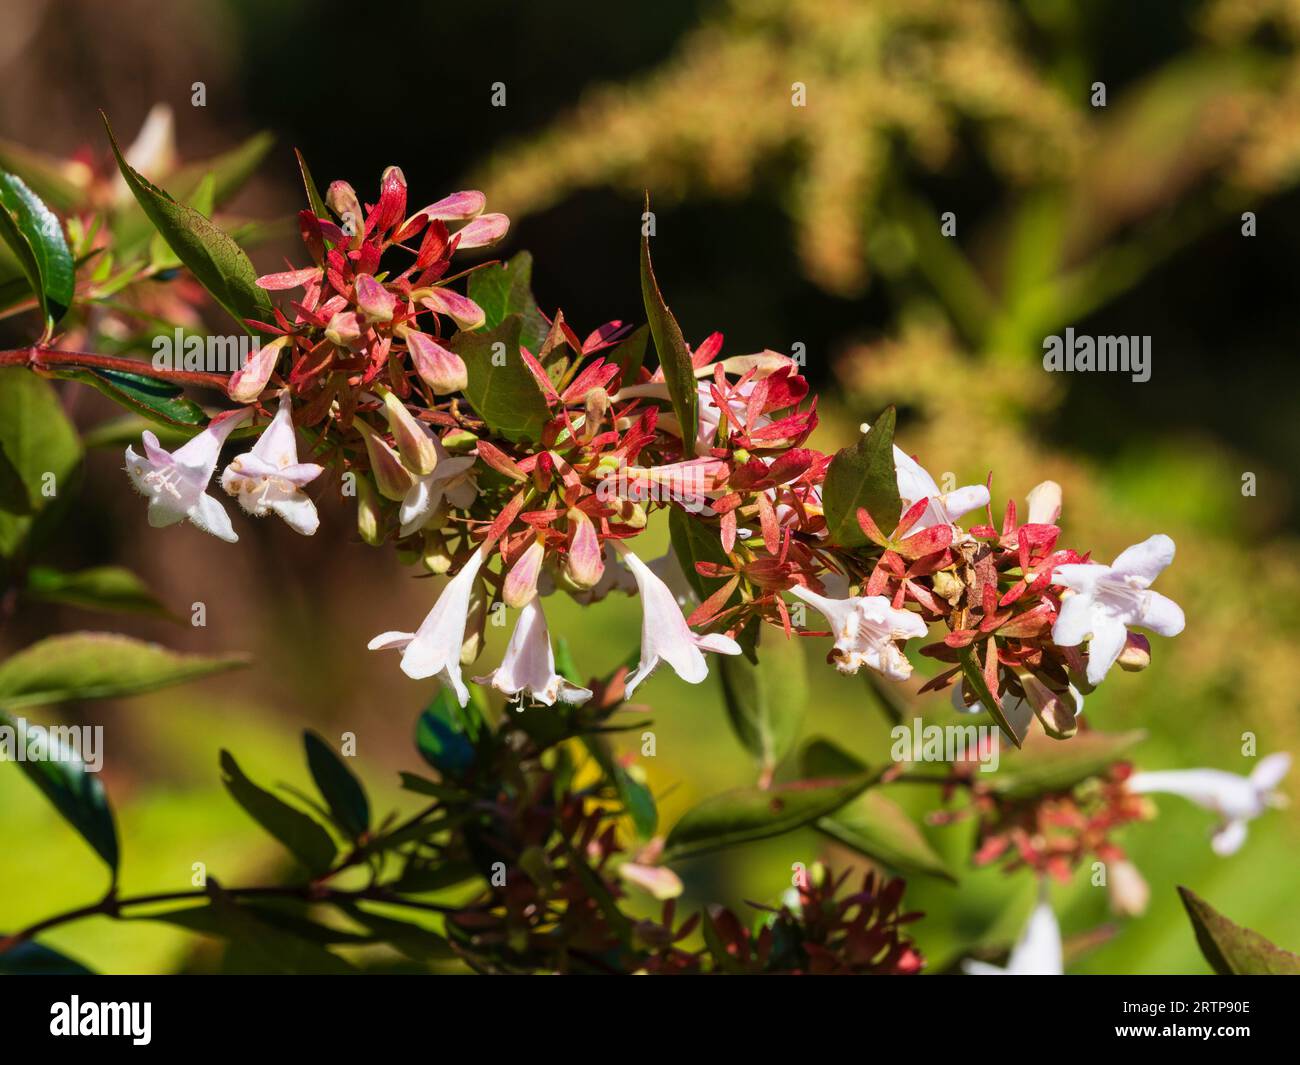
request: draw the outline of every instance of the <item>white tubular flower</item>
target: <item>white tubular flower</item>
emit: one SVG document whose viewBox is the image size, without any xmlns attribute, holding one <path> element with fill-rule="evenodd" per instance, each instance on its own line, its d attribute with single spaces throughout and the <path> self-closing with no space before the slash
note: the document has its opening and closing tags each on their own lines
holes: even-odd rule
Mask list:
<svg viewBox="0 0 1300 1065">
<path fill-rule="evenodd" d="M 627 679 L 625 685 L 628 696 L 662 662 L 666 662 L 683 680 L 693 684 L 701 683 L 708 676 L 708 667 L 702 651 L 735 655 L 741 653 L 741 647 L 732 639 L 722 634 L 697 635 L 691 631 L 671 589 L 634 554 L 625 548 L 620 548 L 624 559 L 634 578 L 642 601 L 643 618 L 640 661 L 638 667 Z"/>
<path fill-rule="evenodd" d="M 298 462 L 290 396 L 282 395 L 277 413 L 251 450 L 235 458 L 223 471 L 221 483 L 227 493 L 237 497 L 244 511 L 258 517 L 276 513 L 293 529 L 303 535 L 312 535 L 318 529 L 319 519 L 314 503 L 301 489 L 324 472 L 321 465 Z"/>
<path fill-rule="evenodd" d="M 592 696 L 591 691 L 572 683 L 557 673 L 549 632 L 539 597 L 534 597 L 523 607 L 501 664 L 488 675 L 474 678 L 476 682 L 490 685 L 510 698 L 523 695 L 547 706 L 552 706 L 557 700 L 571 704 L 582 704 Z"/>
<path fill-rule="evenodd" d="M 250 413 L 246 408 L 213 419 L 203 431 L 172 453 L 163 450 L 155 434 L 147 429 L 141 437 L 145 454 L 142 458 L 129 446 L 125 452 L 126 470 L 133 485 L 149 499 L 148 518 L 151 527 L 166 527 L 187 519 L 202 530 L 230 543 L 238 540 L 228 515 L 218 500 L 206 493 L 226 438 Z"/>
<path fill-rule="evenodd" d="M 986 485 L 975 485 L 958 488 L 948 493 L 943 493 L 929 472 L 898 447 L 893 447 L 897 484 L 902 503 L 901 516 L 920 500 L 925 499 L 930 503 L 919 519 L 909 530 L 909 536 L 934 526 L 954 524 L 967 513 L 986 506 L 991 498 Z M 870 424 L 864 422 L 859 428 L 864 433 L 869 432 Z M 891 530 L 881 529 L 886 535 Z"/>
<path fill-rule="evenodd" d="M 1249 776 L 1213 769 L 1136 772 L 1127 782 L 1128 789 L 1135 793 L 1161 792 L 1178 795 L 1218 815 L 1221 821 L 1212 838 L 1212 847 L 1216 854 L 1227 856 L 1236 852 L 1246 840 L 1248 822 L 1272 807 L 1283 805 L 1285 800 L 1276 790 L 1290 769 L 1291 756 L 1283 751 L 1263 758 Z"/>
<path fill-rule="evenodd" d="M 830 624 L 835 641 L 833 655 L 837 669 L 844 674 L 856 674 L 863 664 L 891 679 L 907 680 L 913 668 L 895 641 L 927 635 L 928 627 L 918 613 L 892 608 L 889 598 L 882 596 L 863 596 L 835 599 L 824 597 L 801 585 L 791 588 L 792 594 L 818 610 Z"/>
<path fill-rule="evenodd" d="M 436 675 L 443 684 L 452 686 L 462 707 L 468 704 L 469 693 L 461 675 L 461 654 L 475 579 L 485 559 L 484 548 L 479 548 L 445 588 L 432 609 L 415 633 L 391 631 L 376 636 L 368 645 L 369 650 L 394 649 L 402 651 L 401 668 L 411 679 L 424 679 Z"/>
<path fill-rule="evenodd" d="M 432 471 L 424 476 L 414 476 L 414 483 L 403 497 L 399 513 L 400 536 L 405 537 L 423 528 L 438 512 L 445 502 L 462 510 L 472 505 L 478 494 L 477 485 L 471 472 L 476 460 L 475 455 L 452 457 L 435 434 L 421 424 L 420 428 L 432 438 L 436 459 Z"/>
<path fill-rule="evenodd" d="M 1049 902 L 1043 897 L 1033 911 L 1024 931 L 1012 950 L 1005 968 L 970 959 L 963 961 L 962 966 L 966 975 L 1064 975 L 1063 945 L 1059 925 Z"/>
<path fill-rule="evenodd" d="M 1065 587 L 1073 593 L 1065 597 L 1051 637 L 1061 647 L 1076 646 L 1089 637 L 1087 681 L 1094 686 L 1100 683 L 1125 647 L 1129 625 L 1139 625 L 1165 636 L 1176 636 L 1186 625 L 1182 609 L 1169 598 L 1148 589 L 1157 575 L 1174 560 L 1175 544 L 1167 535 L 1158 534 L 1123 551 L 1110 566 L 1098 564 L 1066 564 L 1053 570 L 1052 582 Z"/>
</svg>

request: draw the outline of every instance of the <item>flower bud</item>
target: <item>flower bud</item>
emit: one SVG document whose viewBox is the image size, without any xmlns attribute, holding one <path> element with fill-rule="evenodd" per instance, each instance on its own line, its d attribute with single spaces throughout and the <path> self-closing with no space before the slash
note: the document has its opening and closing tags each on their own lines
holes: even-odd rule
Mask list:
<svg viewBox="0 0 1300 1065">
<path fill-rule="evenodd" d="M 1075 734 L 1078 728 L 1077 719 L 1078 708 L 1074 692 L 1059 693 L 1049 688 L 1032 673 L 1021 673 L 1020 678 L 1026 697 L 1048 734 L 1056 738 L 1067 738 Z"/>
<path fill-rule="evenodd" d="M 403 464 L 399 456 L 387 442 L 362 420 L 358 419 L 353 422 L 363 438 L 373 474 L 380 494 L 384 497 L 396 501 L 402 501 L 415 482 L 412 474 Z"/>
<path fill-rule="evenodd" d="M 406 341 L 416 372 L 436 395 L 446 395 L 465 389 L 468 380 L 466 364 L 460 356 L 439 344 L 426 334 L 412 330 L 406 333 Z"/>
<path fill-rule="evenodd" d="M 1062 507 L 1062 489 L 1058 483 L 1049 480 L 1041 483 L 1032 489 L 1027 495 L 1028 511 L 1027 524 L 1055 524 L 1060 515 Z"/>
<path fill-rule="evenodd" d="M 423 542 L 423 550 L 421 556 L 421 562 L 428 571 L 436 575 L 443 575 L 449 572 L 453 561 L 452 555 L 444 537 L 438 531 L 430 531 L 426 529 Z"/>
<path fill-rule="evenodd" d="M 355 478 L 358 532 L 364 542 L 371 546 L 377 546 L 383 542 L 381 506 L 370 478 L 364 474 L 357 474 Z"/>
<path fill-rule="evenodd" d="M 1117 660 L 1121 668 L 1130 672 L 1138 672 L 1144 670 L 1150 663 L 1151 656 L 1149 640 L 1144 636 L 1138 633 L 1129 631 L 1127 635 L 1126 643 Z"/>
<path fill-rule="evenodd" d="M 486 320 L 485 312 L 473 301 L 448 288 L 441 287 L 423 290 L 424 294 L 419 302 L 425 307 L 435 313 L 450 317 L 461 330 L 473 330 L 482 326 Z"/>
<path fill-rule="evenodd" d="M 589 516 L 577 507 L 568 512 L 569 542 L 564 562 L 564 575 L 572 584 L 581 589 L 593 588 L 600 580 L 604 572 L 603 554 L 598 534 Z"/>
<path fill-rule="evenodd" d="M 340 311 L 334 314 L 327 326 L 325 335 L 334 345 L 352 350 L 358 350 L 363 346 L 361 342 L 362 334 L 362 329 L 355 313 L 350 311 Z"/>
<path fill-rule="evenodd" d="M 381 393 L 384 404 L 384 414 L 397 445 L 403 462 L 409 470 L 418 476 L 425 476 L 432 472 L 437 462 L 437 454 L 433 439 L 409 411 L 396 394 L 383 388 Z"/>
<path fill-rule="evenodd" d="M 1112 911 L 1119 916 L 1130 917 L 1140 917 L 1147 908 L 1150 896 L 1150 888 L 1138 869 L 1130 862 L 1125 859 L 1107 863 L 1107 890 Z"/>
<path fill-rule="evenodd" d="M 357 197 L 351 185 L 343 181 L 335 181 L 328 188 L 325 199 L 328 206 L 338 217 L 345 234 L 349 236 L 348 247 L 354 249 L 359 248 L 364 238 L 364 216 Z"/>
<path fill-rule="evenodd" d="M 453 429 L 443 437 L 441 442 L 446 450 L 454 453 L 471 451 L 478 443 L 478 437 L 470 431 L 462 429 Z"/>
<path fill-rule="evenodd" d="M 396 304 L 396 298 L 373 277 L 367 274 L 358 274 L 355 283 L 355 292 L 358 308 L 369 322 L 391 322 Z"/>
<path fill-rule="evenodd" d="M 231 374 L 227 389 L 232 400 L 242 403 L 250 403 L 257 399 L 266 386 L 275 368 L 281 353 L 290 340 L 289 336 L 281 336 L 262 346 L 243 367 Z"/>
<path fill-rule="evenodd" d="M 589 390 L 584 398 L 584 423 L 582 429 L 582 436 L 584 440 L 590 440 L 597 434 L 610 406 L 609 393 L 603 388 L 596 387 Z"/>
<path fill-rule="evenodd" d="M 503 584 L 503 600 L 510 608 L 522 608 L 537 595 L 537 583 L 545 553 L 545 548 L 541 540 L 535 540 L 518 558 L 507 574 Z"/>
</svg>

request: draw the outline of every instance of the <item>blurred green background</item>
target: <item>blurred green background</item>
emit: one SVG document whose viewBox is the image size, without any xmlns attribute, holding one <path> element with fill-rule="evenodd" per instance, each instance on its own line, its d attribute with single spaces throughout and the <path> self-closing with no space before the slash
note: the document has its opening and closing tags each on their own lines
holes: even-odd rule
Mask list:
<svg viewBox="0 0 1300 1065">
<path fill-rule="evenodd" d="M 538 302 L 587 330 L 610 318 L 641 319 L 636 257 L 642 188 L 654 198 L 657 274 L 689 341 L 723 330 L 727 354 L 802 346 L 825 418 L 813 444 L 834 450 L 889 402 L 899 405 L 901 443 L 937 475 L 972 484 L 992 472 L 995 510 L 1049 476 L 1065 486 L 1064 542 L 1104 558 L 1158 530 L 1175 537 L 1179 559 L 1160 581 L 1190 619 L 1182 637 L 1156 643 L 1148 672 L 1114 676 L 1087 704 L 1093 728 L 1149 730 L 1135 757 L 1142 768 L 1209 766 L 1248 773 L 1241 735 L 1254 731 L 1261 751 L 1300 750 L 1294 670 L 1300 625 L 1297 363 L 1294 354 L 1300 218 L 1300 9 L 1285 1 L 756 0 L 730 3 L 401 5 L 381 12 L 339 2 L 76 3 L 23 0 L 5 7 L 10 35 L 0 47 L 0 135 L 59 155 L 103 146 L 96 108 L 129 131 L 158 100 L 173 106 L 182 157 L 205 157 L 265 127 L 278 143 L 237 205 L 251 217 L 285 217 L 300 206 L 292 146 L 302 148 L 320 182 L 346 177 L 366 198 L 387 163 L 402 165 L 417 205 L 472 182 L 514 221 L 501 255 L 531 249 Z M 278 855 L 220 788 L 216 751 L 229 746 L 255 778 L 304 785 L 300 729 L 357 734 L 361 770 L 378 799 L 401 804 L 395 770 L 415 767 L 409 736 L 428 691 L 362 648 L 375 632 L 414 625 L 435 589 L 356 540 L 349 511 L 325 502 L 321 533 L 307 541 L 277 525 L 242 522 L 237 548 L 185 528 L 150 531 L 114 448 L 91 453 L 75 515 L 44 554 L 67 568 L 112 562 L 134 567 L 181 618 L 205 602 L 207 627 L 140 619 L 120 627 L 185 649 L 253 652 L 252 669 L 167 693 L 61 714 L 107 727 L 105 781 L 121 817 L 125 892 L 186 888 L 196 860 L 229 883 L 267 874 Z M 1112 924 L 1114 935 L 1073 963 L 1070 972 L 1206 972 L 1173 887 L 1185 883 L 1227 915 L 1291 949 L 1300 949 L 1300 819 L 1293 808 L 1259 818 L 1239 854 L 1222 860 L 1209 851 L 1210 814 L 1159 796 L 1160 817 L 1120 836 L 1153 891 L 1146 916 L 1119 923 L 1085 873 L 1053 892 L 1067 936 Z M 98 862 L 18 773 L 0 772 L 0 928 L 97 898 L 105 885 Z M 658 756 L 637 761 L 660 796 L 664 825 L 706 794 L 753 781 L 754 768 L 729 731 L 715 679 L 696 689 L 659 674 L 641 690 L 654 709 Z M 930 915 L 914 929 L 935 970 L 967 949 L 1014 939 L 1034 893 L 1028 877 L 961 868 L 957 886 L 912 877 L 907 901 Z M 689 902 L 774 902 L 790 883 L 792 862 L 852 857 L 808 833 L 681 864 Z M 204 965 L 195 940 L 163 926 L 97 921 L 53 933 L 50 944 L 107 971 L 145 972 Z M 864 683 L 821 666 L 822 641 L 808 642 L 812 688 L 803 733 L 830 735 L 871 761 L 886 757 L 889 725 Z M 1087 334 L 1151 335 L 1154 374 L 1140 385 L 1119 374 L 1049 375 L 1041 369 L 1042 339 L 1069 326 Z M 637 605 L 617 598 L 586 610 L 559 601 L 547 611 L 591 674 L 614 667 L 638 641 Z M 0 654 L 52 633 L 115 621 L 69 608 L 24 606 L 0 634 Z M 67 386 L 63 399 L 83 429 L 114 415 L 99 397 Z M 969 824 L 926 831 L 955 864 L 969 845 Z M 265 271 L 302 257 L 289 241 L 253 251 Z M 917 816 L 935 804 L 929 790 L 890 788 Z M 0 321 L 0 342 L 21 342 L 21 323 Z M 956 213 L 956 239 L 939 236 L 940 214 Z M 190 106 L 192 82 L 207 84 L 207 107 Z M 484 662 L 499 654 L 506 632 L 493 630 Z M 1253 212 L 1257 236 L 1243 236 L 1242 212 Z M 496 82 L 505 83 L 506 107 L 490 104 Z"/>
</svg>

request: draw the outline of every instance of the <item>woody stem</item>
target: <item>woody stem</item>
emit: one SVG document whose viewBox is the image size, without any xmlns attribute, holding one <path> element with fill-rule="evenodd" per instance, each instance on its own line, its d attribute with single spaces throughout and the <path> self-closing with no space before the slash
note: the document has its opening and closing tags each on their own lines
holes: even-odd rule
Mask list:
<svg viewBox="0 0 1300 1065">
<path fill-rule="evenodd" d="M 111 370 L 170 382 L 179 385 L 192 385 L 226 392 L 229 376 L 222 374 L 157 368 L 149 362 L 131 358 L 72 351 L 66 351 L 35 345 L 27 348 L 0 351 L 0 367 L 22 367 L 38 371 L 54 371 L 79 368 Z"/>
</svg>

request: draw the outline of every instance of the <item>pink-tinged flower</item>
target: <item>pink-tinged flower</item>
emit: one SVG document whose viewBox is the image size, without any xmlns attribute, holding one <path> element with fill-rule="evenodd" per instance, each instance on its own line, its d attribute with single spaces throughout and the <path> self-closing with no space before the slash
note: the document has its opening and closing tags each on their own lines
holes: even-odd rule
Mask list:
<svg viewBox="0 0 1300 1065">
<path fill-rule="evenodd" d="M 1057 482 L 1047 480 L 1034 487 L 1027 495 L 1028 511 L 1026 523 L 1054 525 L 1059 518 L 1062 508 L 1062 488 Z"/>
<path fill-rule="evenodd" d="M 459 239 L 457 246 L 458 250 L 462 250 L 483 247 L 496 243 L 504 237 L 509 227 L 509 221 L 506 215 L 498 213 L 480 215 L 457 232 Z"/>
<path fill-rule="evenodd" d="M 968 512 L 987 506 L 991 498 L 986 485 L 965 486 L 944 494 L 928 471 L 896 445 L 893 451 L 895 461 L 897 485 L 902 502 L 901 518 L 914 504 L 923 499 L 929 500 L 929 504 L 917 522 L 910 527 L 910 533 L 915 534 L 937 525 L 953 525 Z M 859 427 L 864 434 L 871 427 L 866 422 Z"/>
<path fill-rule="evenodd" d="M 406 332 L 405 340 L 419 378 L 437 395 L 448 395 L 464 389 L 468 382 L 467 366 L 460 356 L 439 344 L 426 334 L 414 330 Z"/>
<path fill-rule="evenodd" d="M 502 588 L 502 600 L 509 608 L 522 608 L 537 597 L 537 584 L 545 554 L 545 544 L 539 539 L 534 541 L 529 547 L 520 554 L 505 576 Z"/>
<path fill-rule="evenodd" d="M 658 901 L 664 901 L 679 897 L 685 888 L 679 876 L 671 868 L 629 861 L 620 865 L 617 871 L 619 876 L 624 882 L 645 892 Z"/>
<path fill-rule="evenodd" d="M 422 305 L 435 313 L 450 317 L 461 330 L 475 330 L 485 323 L 486 317 L 482 309 L 469 298 L 443 286 L 424 290 L 420 300 Z"/>
<path fill-rule="evenodd" d="M 1065 596 L 1052 632 L 1054 642 L 1061 647 L 1073 647 L 1089 637 L 1088 683 L 1099 684 L 1125 648 L 1129 625 L 1139 625 L 1165 636 L 1175 636 L 1183 630 L 1186 621 L 1181 607 L 1168 598 L 1149 589 L 1156 576 L 1173 561 L 1176 546 L 1170 537 L 1159 533 L 1121 553 L 1109 567 L 1101 564 L 1067 564 L 1056 567 L 1052 576 L 1053 583 L 1064 586 L 1072 593 Z"/>
<path fill-rule="evenodd" d="M 468 509 L 474 502 L 478 493 L 477 485 L 471 472 L 476 460 L 475 456 L 452 456 L 437 437 L 427 427 L 421 426 L 432 440 L 437 459 L 432 470 L 428 475 L 416 477 L 402 498 L 399 513 L 400 528 L 399 535 L 405 537 L 421 529 L 438 514 L 445 501 L 457 509 Z"/>
<path fill-rule="evenodd" d="M 558 701 L 576 705 L 587 701 L 592 695 L 591 691 L 570 682 L 556 672 L 554 656 L 547 625 L 540 601 L 535 595 L 522 609 L 501 664 L 488 675 L 474 678 L 476 682 L 490 685 L 508 697 L 525 696 L 548 707 Z"/>
<path fill-rule="evenodd" d="M 635 580 L 642 601 L 643 617 L 640 660 L 637 669 L 627 677 L 625 685 L 628 696 L 661 662 L 665 662 L 687 683 L 698 684 L 707 679 L 708 669 L 702 650 L 734 655 L 741 653 L 741 647 L 732 639 L 722 634 L 698 635 L 692 632 L 671 590 L 633 553 L 620 545 L 622 555 Z"/>
<path fill-rule="evenodd" d="M 299 463 L 290 396 L 286 393 L 281 396 L 278 412 L 251 450 L 235 458 L 223 471 L 221 483 L 226 492 L 237 497 L 244 511 L 258 517 L 275 512 L 294 530 L 304 535 L 313 535 L 319 524 L 316 508 L 302 488 L 323 473 L 323 466 L 309 463 Z"/>
<path fill-rule="evenodd" d="M 830 624 L 835 642 L 832 654 L 836 667 L 842 673 L 855 675 L 863 664 L 894 680 L 907 680 L 913 668 L 895 641 L 926 636 L 929 627 L 917 613 L 893 608 L 888 598 L 883 596 L 861 596 L 842 599 L 831 599 L 820 595 L 801 585 L 796 585 L 790 592 L 820 612 Z"/>
<path fill-rule="evenodd" d="M 243 367 L 231 374 L 227 387 L 228 393 L 233 400 L 240 403 L 251 403 L 259 397 L 266 386 L 281 354 L 290 338 L 285 335 L 262 345 Z"/>
<path fill-rule="evenodd" d="M 1246 840 L 1248 821 L 1262 814 L 1270 807 L 1281 806 L 1286 801 L 1276 791 L 1290 768 L 1291 756 L 1284 752 L 1265 757 L 1248 776 L 1212 769 L 1136 772 L 1127 782 L 1128 790 L 1137 794 L 1160 792 L 1178 795 L 1218 815 L 1221 821 L 1212 838 L 1212 847 L 1216 854 L 1227 856 L 1236 852 Z"/>
<path fill-rule="evenodd" d="M 417 478 L 403 463 L 400 456 L 385 439 L 366 423 L 359 418 L 354 421 L 354 425 L 363 438 L 372 473 L 380 493 L 386 498 L 396 501 L 403 501 L 417 483 Z"/>
<path fill-rule="evenodd" d="M 473 190 L 453 193 L 418 211 L 413 218 L 422 214 L 427 220 L 458 221 L 473 219 L 482 213 L 486 205 L 486 197 L 482 192 Z"/>
<path fill-rule="evenodd" d="M 971 959 L 963 961 L 962 966 L 967 975 L 1064 975 L 1063 945 L 1058 922 L 1048 900 L 1044 897 L 1039 902 L 1031 914 L 1028 924 L 1012 950 L 1006 967 L 1002 968 Z"/>
<path fill-rule="evenodd" d="M 648 569 L 668 586 L 678 604 L 684 610 L 687 606 L 698 602 L 698 597 L 675 553 L 674 549 L 670 543 L 665 554 L 647 563 Z"/>
<path fill-rule="evenodd" d="M 149 499 L 148 520 L 152 527 L 166 527 L 188 518 L 198 528 L 228 542 L 237 542 L 238 537 L 224 508 L 216 498 L 205 493 L 215 470 L 221 448 L 229 435 L 250 413 L 249 408 L 215 417 L 204 430 L 173 453 L 163 450 L 154 432 L 145 430 L 142 440 L 145 454 L 142 458 L 129 447 L 125 451 L 126 470 L 133 485 Z"/>
<path fill-rule="evenodd" d="M 453 689 L 462 707 L 468 704 L 469 693 L 461 674 L 461 656 L 471 604 L 474 582 L 485 559 L 485 548 L 479 548 L 446 586 L 432 609 L 415 633 L 388 631 L 377 636 L 367 645 L 370 650 L 393 649 L 402 651 L 401 670 L 413 679 L 423 679 L 434 676 Z"/>
<path fill-rule="evenodd" d="M 619 558 L 612 541 L 606 541 L 602 552 L 603 572 L 597 583 L 588 589 L 569 592 L 571 598 L 585 606 L 602 600 L 614 591 L 621 591 L 629 596 L 637 591 L 636 581 L 632 573 Z M 654 563 L 650 563 L 650 568 L 654 572 Z"/>
</svg>

